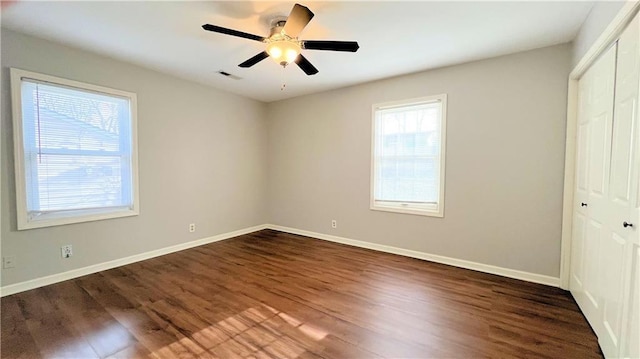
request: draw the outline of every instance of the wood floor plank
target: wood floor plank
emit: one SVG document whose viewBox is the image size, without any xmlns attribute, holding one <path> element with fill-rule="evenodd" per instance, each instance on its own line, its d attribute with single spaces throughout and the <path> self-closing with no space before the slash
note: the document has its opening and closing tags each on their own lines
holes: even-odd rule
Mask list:
<svg viewBox="0 0 640 359">
<path fill-rule="evenodd" d="M 602 358 L 597 340 L 571 296 L 563 290 L 458 268 L 269 230 L 258 232 L 105 271 L 54 285 L 2 298 L 2 337 L 1 358 L 253 358 L 451 358 L 556 358 L 561 357 Z"/>
<path fill-rule="evenodd" d="M 138 342 L 136 342 L 131 345 L 105 358 L 108 359 L 133 359 L 156 358 L 161 359 L 160 357 L 152 354 L 145 346 Z"/>
<path fill-rule="evenodd" d="M 25 318 L 22 314 L 17 302 L 17 296 L 11 296 L 2 299 L 0 312 L 2 315 L 1 321 L 0 352 L 3 358 L 12 358 L 21 359 L 40 358 L 41 356 L 34 340 L 27 326 Z"/>
<path fill-rule="evenodd" d="M 62 310 L 53 303 L 51 299 L 52 287 L 45 287 L 22 293 L 18 298 L 18 302 L 30 333 L 40 351 L 41 355 L 46 358 L 53 358 L 57 357 L 64 358 L 100 358 L 93 349 L 84 337 L 73 328 L 70 318 L 65 315 Z"/>
<path fill-rule="evenodd" d="M 86 292 L 73 281 L 67 281 L 50 286 L 53 290 L 52 298 L 61 310 L 69 319 L 71 324 L 80 333 L 86 333 L 84 336 L 98 356 L 102 358 L 116 353 L 135 344 L 136 340 L 129 332 L 98 303 Z"/>
</svg>

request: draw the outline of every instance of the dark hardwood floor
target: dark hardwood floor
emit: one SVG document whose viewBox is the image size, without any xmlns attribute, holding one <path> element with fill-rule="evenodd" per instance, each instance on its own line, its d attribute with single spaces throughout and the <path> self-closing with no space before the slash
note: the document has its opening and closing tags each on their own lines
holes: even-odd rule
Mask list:
<svg viewBox="0 0 640 359">
<path fill-rule="evenodd" d="M 193 358 L 485 358 L 601 358 L 596 338 L 568 293 L 559 289 L 423 261 L 266 230 L 195 248 L 2 298 L 0 355 L 4 358 Z"/>
</svg>

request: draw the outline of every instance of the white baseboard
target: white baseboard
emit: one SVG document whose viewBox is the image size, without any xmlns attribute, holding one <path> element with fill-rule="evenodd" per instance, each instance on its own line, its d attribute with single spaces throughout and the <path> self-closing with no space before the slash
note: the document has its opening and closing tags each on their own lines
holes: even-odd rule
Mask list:
<svg viewBox="0 0 640 359">
<path fill-rule="evenodd" d="M 199 246 L 235 237 L 265 229 L 267 225 L 259 225 L 252 227 L 246 228 L 213 236 L 155 250 L 123 258 L 97 264 L 64 272 L 35 279 L 0 287 L 0 297 L 2 297 L 29 290 L 98 272 L 129 264 Z"/>
<path fill-rule="evenodd" d="M 31 280 L 0 287 L 0 297 L 6 296 L 98 272 L 133 263 L 187 249 L 211 243 L 266 229 L 270 229 L 363 248 L 410 257 L 502 276 L 551 286 L 560 287 L 560 278 L 521 271 L 432 254 L 410 250 L 325 234 L 276 225 L 270 224 L 265 224 L 238 230 L 151 251 L 123 258 L 97 264 Z"/>
<path fill-rule="evenodd" d="M 378 244 L 309 231 L 276 225 L 268 224 L 266 228 L 275 230 L 314 238 L 358 247 L 415 258 L 448 265 L 502 276 L 555 287 L 560 287 L 560 278 L 543 275 L 485 264 L 427 253 Z"/>
</svg>

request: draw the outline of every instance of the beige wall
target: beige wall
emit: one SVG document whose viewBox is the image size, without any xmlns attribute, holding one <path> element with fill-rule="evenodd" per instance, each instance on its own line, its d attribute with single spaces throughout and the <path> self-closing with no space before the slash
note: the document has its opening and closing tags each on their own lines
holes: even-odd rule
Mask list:
<svg viewBox="0 0 640 359">
<path fill-rule="evenodd" d="M 16 268 L 2 270 L 2 286 L 133 255 L 214 235 L 265 223 L 266 149 L 265 104 L 114 60 L 2 29 L 2 53 L 2 103 L 1 199 L 2 256 L 16 256 Z M 138 93 L 139 168 L 141 212 L 138 216 L 16 232 L 15 193 L 9 87 L 9 66 Z M 74 257 L 64 260 L 60 256 L 60 245 L 73 244 Z M 197 223 L 196 233 L 188 233 L 188 223 Z"/>
<path fill-rule="evenodd" d="M 572 56 L 572 68 L 577 64 L 596 40 L 603 32 L 624 5 L 625 1 L 596 1 L 591 11 L 582 26 L 573 43 Z"/>
<path fill-rule="evenodd" d="M 273 224 L 482 263 L 555 277 L 559 276 L 565 127 L 566 117 L 567 83 L 571 53 L 569 45 L 561 45 L 507 56 L 414 74 L 274 103 L 268 105 L 269 164 L 268 199 L 270 220 Z M 371 105 L 377 103 L 419 97 L 442 93 L 448 94 L 445 218 L 437 218 L 369 210 L 371 144 Z M 331 219 L 338 220 L 338 229 L 331 229 Z"/>
<path fill-rule="evenodd" d="M 269 223 L 557 277 L 559 270 L 559 259 L 566 88 L 571 52 L 568 44 L 435 70 L 288 100 L 267 105 L 118 61 L 2 29 L 2 122 L 0 170 L 2 256 L 16 256 L 17 267 L 2 271 L 2 286 L 92 265 L 243 228 Z M 15 67 L 138 93 L 138 114 L 141 212 L 140 216 L 16 232 L 14 175 L 8 68 Z M 445 219 L 369 211 L 371 104 L 442 93 L 448 93 L 448 121 Z M 60 256 L 60 245 L 73 244 L 75 256 L 64 261 Z M 187 224 L 197 223 L 197 233 L 188 233 Z M 330 219 L 338 219 L 338 229 L 330 229 Z"/>
</svg>

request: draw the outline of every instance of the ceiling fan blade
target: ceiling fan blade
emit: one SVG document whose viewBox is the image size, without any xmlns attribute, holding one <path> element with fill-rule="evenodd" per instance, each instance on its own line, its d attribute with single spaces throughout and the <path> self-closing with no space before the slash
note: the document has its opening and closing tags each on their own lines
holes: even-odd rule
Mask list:
<svg viewBox="0 0 640 359">
<path fill-rule="evenodd" d="M 319 72 L 317 68 L 310 63 L 301 53 L 296 59 L 295 62 L 307 75 L 314 75 L 318 73 Z"/>
<path fill-rule="evenodd" d="M 302 42 L 304 49 L 315 50 L 341 51 L 346 52 L 356 52 L 359 48 L 358 42 L 352 41 L 335 41 L 313 40 L 306 40 Z"/>
<path fill-rule="evenodd" d="M 291 37 L 297 37 L 310 21 L 314 17 L 314 13 L 312 12 L 306 7 L 296 3 L 292 9 L 286 21 L 285 25 L 283 29 L 286 34 Z"/>
<path fill-rule="evenodd" d="M 218 26 L 209 24 L 206 24 L 201 27 L 205 30 L 209 31 L 216 32 L 228 35 L 244 38 L 261 42 L 265 40 L 264 37 L 239 31 Z"/>
<path fill-rule="evenodd" d="M 264 51 L 260 53 L 247 60 L 237 66 L 244 68 L 248 68 L 253 66 L 263 60 L 270 56 L 269 55 L 266 51 Z"/>
</svg>

